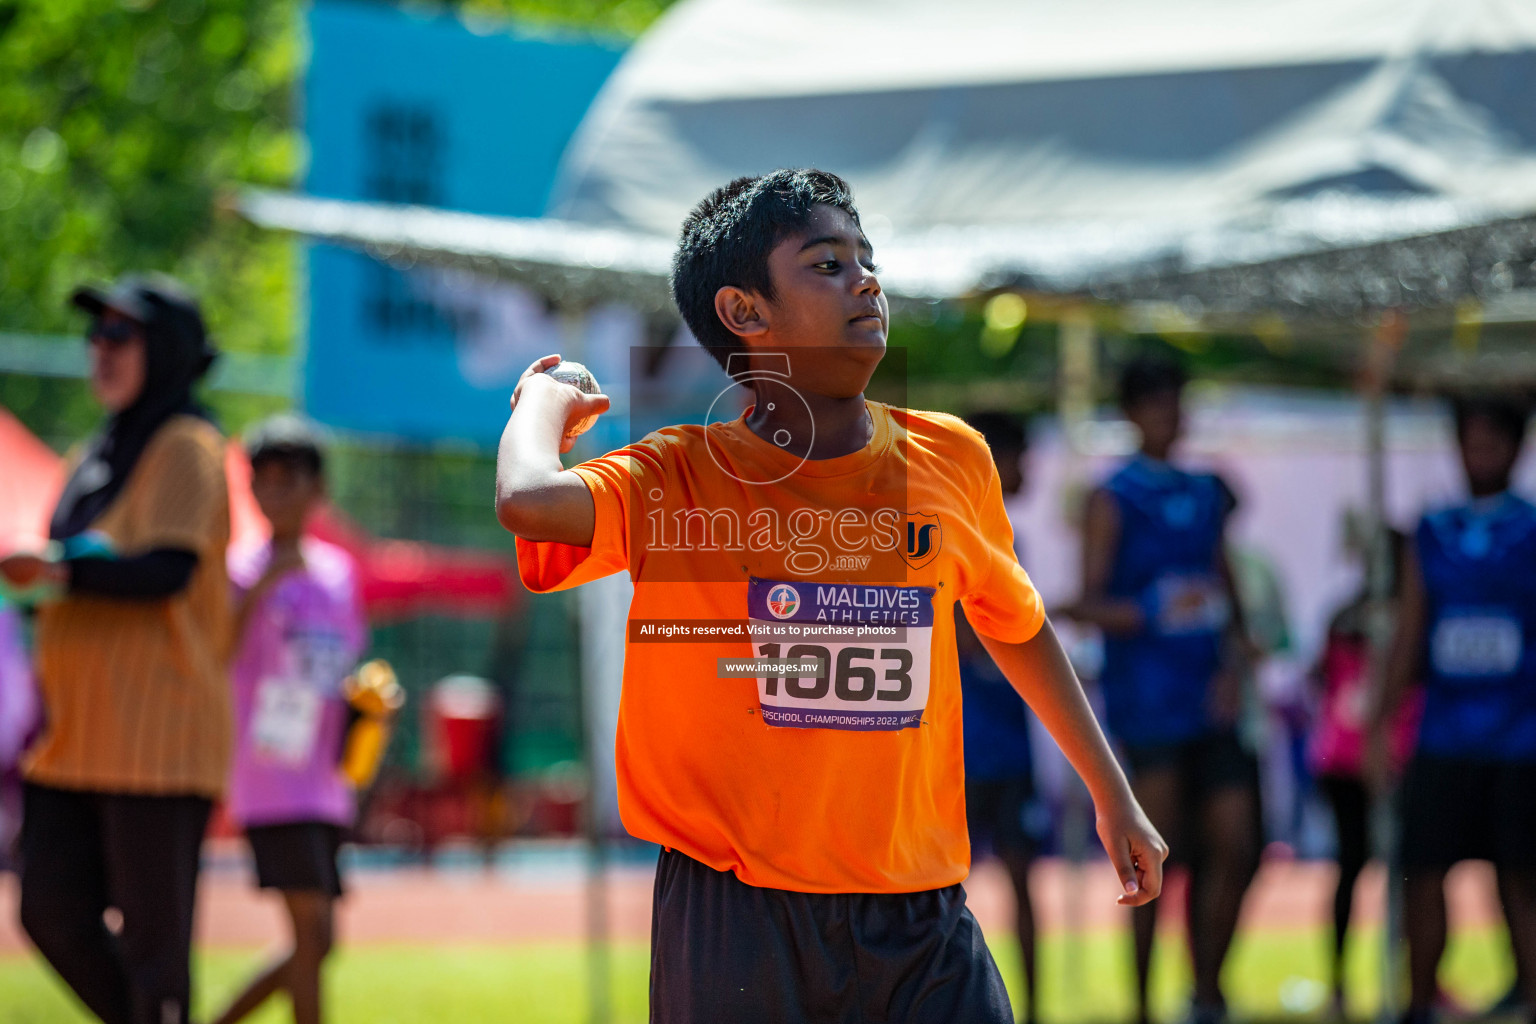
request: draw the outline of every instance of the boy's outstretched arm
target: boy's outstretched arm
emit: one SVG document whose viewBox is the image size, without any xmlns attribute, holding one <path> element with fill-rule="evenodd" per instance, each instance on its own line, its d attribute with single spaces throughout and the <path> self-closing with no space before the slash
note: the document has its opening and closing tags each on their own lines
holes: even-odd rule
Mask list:
<svg viewBox="0 0 1536 1024">
<path fill-rule="evenodd" d="M 558 456 L 572 447 L 573 439 L 565 436 L 569 427 L 587 416 L 607 411 L 609 399 L 601 394 L 589 395 L 542 372 L 561 361 L 558 355 L 548 355 L 534 362 L 520 379 L 511 399 L 511 413 L 499 444 L 496 480 L 496 511 L 499 522 L 509 531 L 529 541 L 556 542 L 582 547 L 591 546 L 595 521 L 595 507 L 590 491 L 579 475 L 565 470 Z"/>
<path fill-rule="evenodd" d="M 1126 890 L 1117 901 L 1124 906 L 1138 906 L 1149 902 L 1161 893 L 1167 846 L 1140 807 L 1103 734 L 1049 620 L 1045 621 L 1035 638 L 1022 643 L 1007 643 L 977 633 L 993 660 L 1041 720 L 1086 785 L 1095 803 L 1097 832 Z"/>
</svg>

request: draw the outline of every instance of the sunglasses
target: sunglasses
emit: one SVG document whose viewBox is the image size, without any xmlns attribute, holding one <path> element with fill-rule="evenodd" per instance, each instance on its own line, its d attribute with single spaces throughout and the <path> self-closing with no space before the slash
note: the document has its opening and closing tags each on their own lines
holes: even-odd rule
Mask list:
<svg viewBox="0 0 1536 1024">
<path fill-rule="evenodd" d="M 135 324 L 125 321 L 119 321 L 108 324 L 96 319 L 89 327 L 86 333 L 87 343 L 103 342 L 112 347 L 120 347 L 137 337 L 139 329 Z"/>
</svg>

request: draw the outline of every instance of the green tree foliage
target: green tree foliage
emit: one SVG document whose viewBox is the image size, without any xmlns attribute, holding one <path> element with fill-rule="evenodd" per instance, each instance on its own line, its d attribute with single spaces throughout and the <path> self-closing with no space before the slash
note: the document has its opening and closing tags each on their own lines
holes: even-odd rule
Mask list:
<svg viewBox="0 0 1536 1024">
<path fill-rule="evenodd" d="M 0 0 L 0 266 L 0 332 L 76 333 L 83 323 L 65 304 L 70 290 L 84 281 L 107 280 L 129 270 L 157 269 L 180 276 L 201 296 L 213 333 L 227 350 L 263 353 L 292 352 L 302 292 L 296 245 L 291 238 L 258 230 L 220 210 L 220 199 L 240 184 L 293 188 L 303 175 L 304 142 L 295 110 L 305 58 L 300 0 Z M 516 21 L 634 36 L 652 21 L 671 0 L 468 0 L 450 5 L 468 21 Z M 49 438 L 80 436 L 96 414 L 79 383 L 0 375 L 0 401 Z M 269 409 L 271 401 L 220 395 L 217 408 L 231 428 Z"/>
<path fill-rule="evenodd" d="M 290 0 L 6 0 L 0 3 L 0 250 L 0 329 L 51 332 L 77 330 L 80 321 L 64 307 L 69 290 L 84 280 L 109 278 L 129 269 L 160 269 L 182 276 L 204 299 L 210 320 L 223 345 L 246 351 L 283 351 L 291 345 L 296 287 L 292 244 L 215 212 L 220 191 L 236 181 L 288 187 L 302 168 L 302 140 L 294 125 L 294 83 L 302 67 L 298 4 Z"/>
<path fill-rule="evenodd" d="M 637 36 L 676 0 L 460 0 L 451 5 L 467 17 L 486 16 L 497 18 L 511 18 L 526 24 L 579 28 L 629 37 Z"/>
<path fill-rule="evenodd" d="M 304 149 L 295 114 L 298 81 L 304 67 L 301 8 L 297 0 L 0 0 L 0 251 L 0 330 L 73 331 L 79 323 L 63 306 L 68 292 L 82 280 L 109 278 L 128 269 L 157 268 L 180 275 L 204 297 L 210 319 L 223 344 L 242 351 L 279 352 L 290 348 L 296 317 L 296 268 L 291 241 L 258 232 L 217 210 L 218 196 L 237 183 L 292 187 L 302 170 Z M 656 18 L 670 0 L 467 0 L 454 6 L 466 17 L 511 19 L 634 35 Z"/>
</svg>

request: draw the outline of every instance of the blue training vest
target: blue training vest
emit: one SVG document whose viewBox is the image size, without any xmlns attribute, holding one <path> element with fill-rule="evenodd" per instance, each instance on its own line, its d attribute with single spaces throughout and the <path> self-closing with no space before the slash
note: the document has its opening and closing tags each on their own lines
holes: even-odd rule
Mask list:
<svg viewBox="0 0 1536 1024">
<path fill-rule="evenodd" d="M 1433 756 L 1505 761 L 1536 761 L 1536 588 L 1536 506 L 1507 493 L 1490 502 L 1464 505 L 1425 515 L 1417 530 L 1416 544 L 1427 595 L 1424 661 L 1426 693 L 1418 750 Z"/>
<path fill-rule="evenodd" d="M 1134 636 L 1105 636 L 1102 683 L 1109 729 L 1122 743 L 1133 747 L 1183 742 L 1210 732 L 1209 687 L 1218 669 L 1223 634 L 1232 614 L 1218 567 L 1225 521 L 1232 504 L 1231 494 L 1216 475 L 1191 473 L 1138 456 L 1109 478 L 1104 486 L 1117 505 L 1121 529 L 1108 591 L 1111 597 L 1136 601 L 1143 610 L 1146 627 Z"/>
</svg>

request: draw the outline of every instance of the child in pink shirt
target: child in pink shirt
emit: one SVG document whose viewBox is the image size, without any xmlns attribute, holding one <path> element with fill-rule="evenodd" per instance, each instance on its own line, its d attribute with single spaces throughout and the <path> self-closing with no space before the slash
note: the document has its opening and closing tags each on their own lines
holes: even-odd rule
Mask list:
<svg viewBox="0 0 1536 1024">
<path fill-rule="evenodd" d="M 262 423 L 247 440 L 254 496 L 273 530 L 270 542 L 231 552 L 229 572 L 236 589 L 236 646 L 231 675 L 236 719 L 236 742 L 228 799 L 229 814 L 244 828 L 254 856 L 259 885 L 281 892 L 293 925 L 293 946 L 251 982 L 216 1021 L 231 1024 L 245 1016 L 281 987 L 290 994 L 296 1024 L 318 1024 L 320 1017 L 320 969 L 332 945 L 334 900 L 343 894 L 336 853 L 355 815 L 354 794 L 339 765 L 349 715 L 342 684 L 366 646 L 366 631 L 352 558 L 338 547 L 304 536 L 305 519 L 324 497 L 323 454 L 314 430 L 296 416 L 282 415 Z"/>
</svg>

